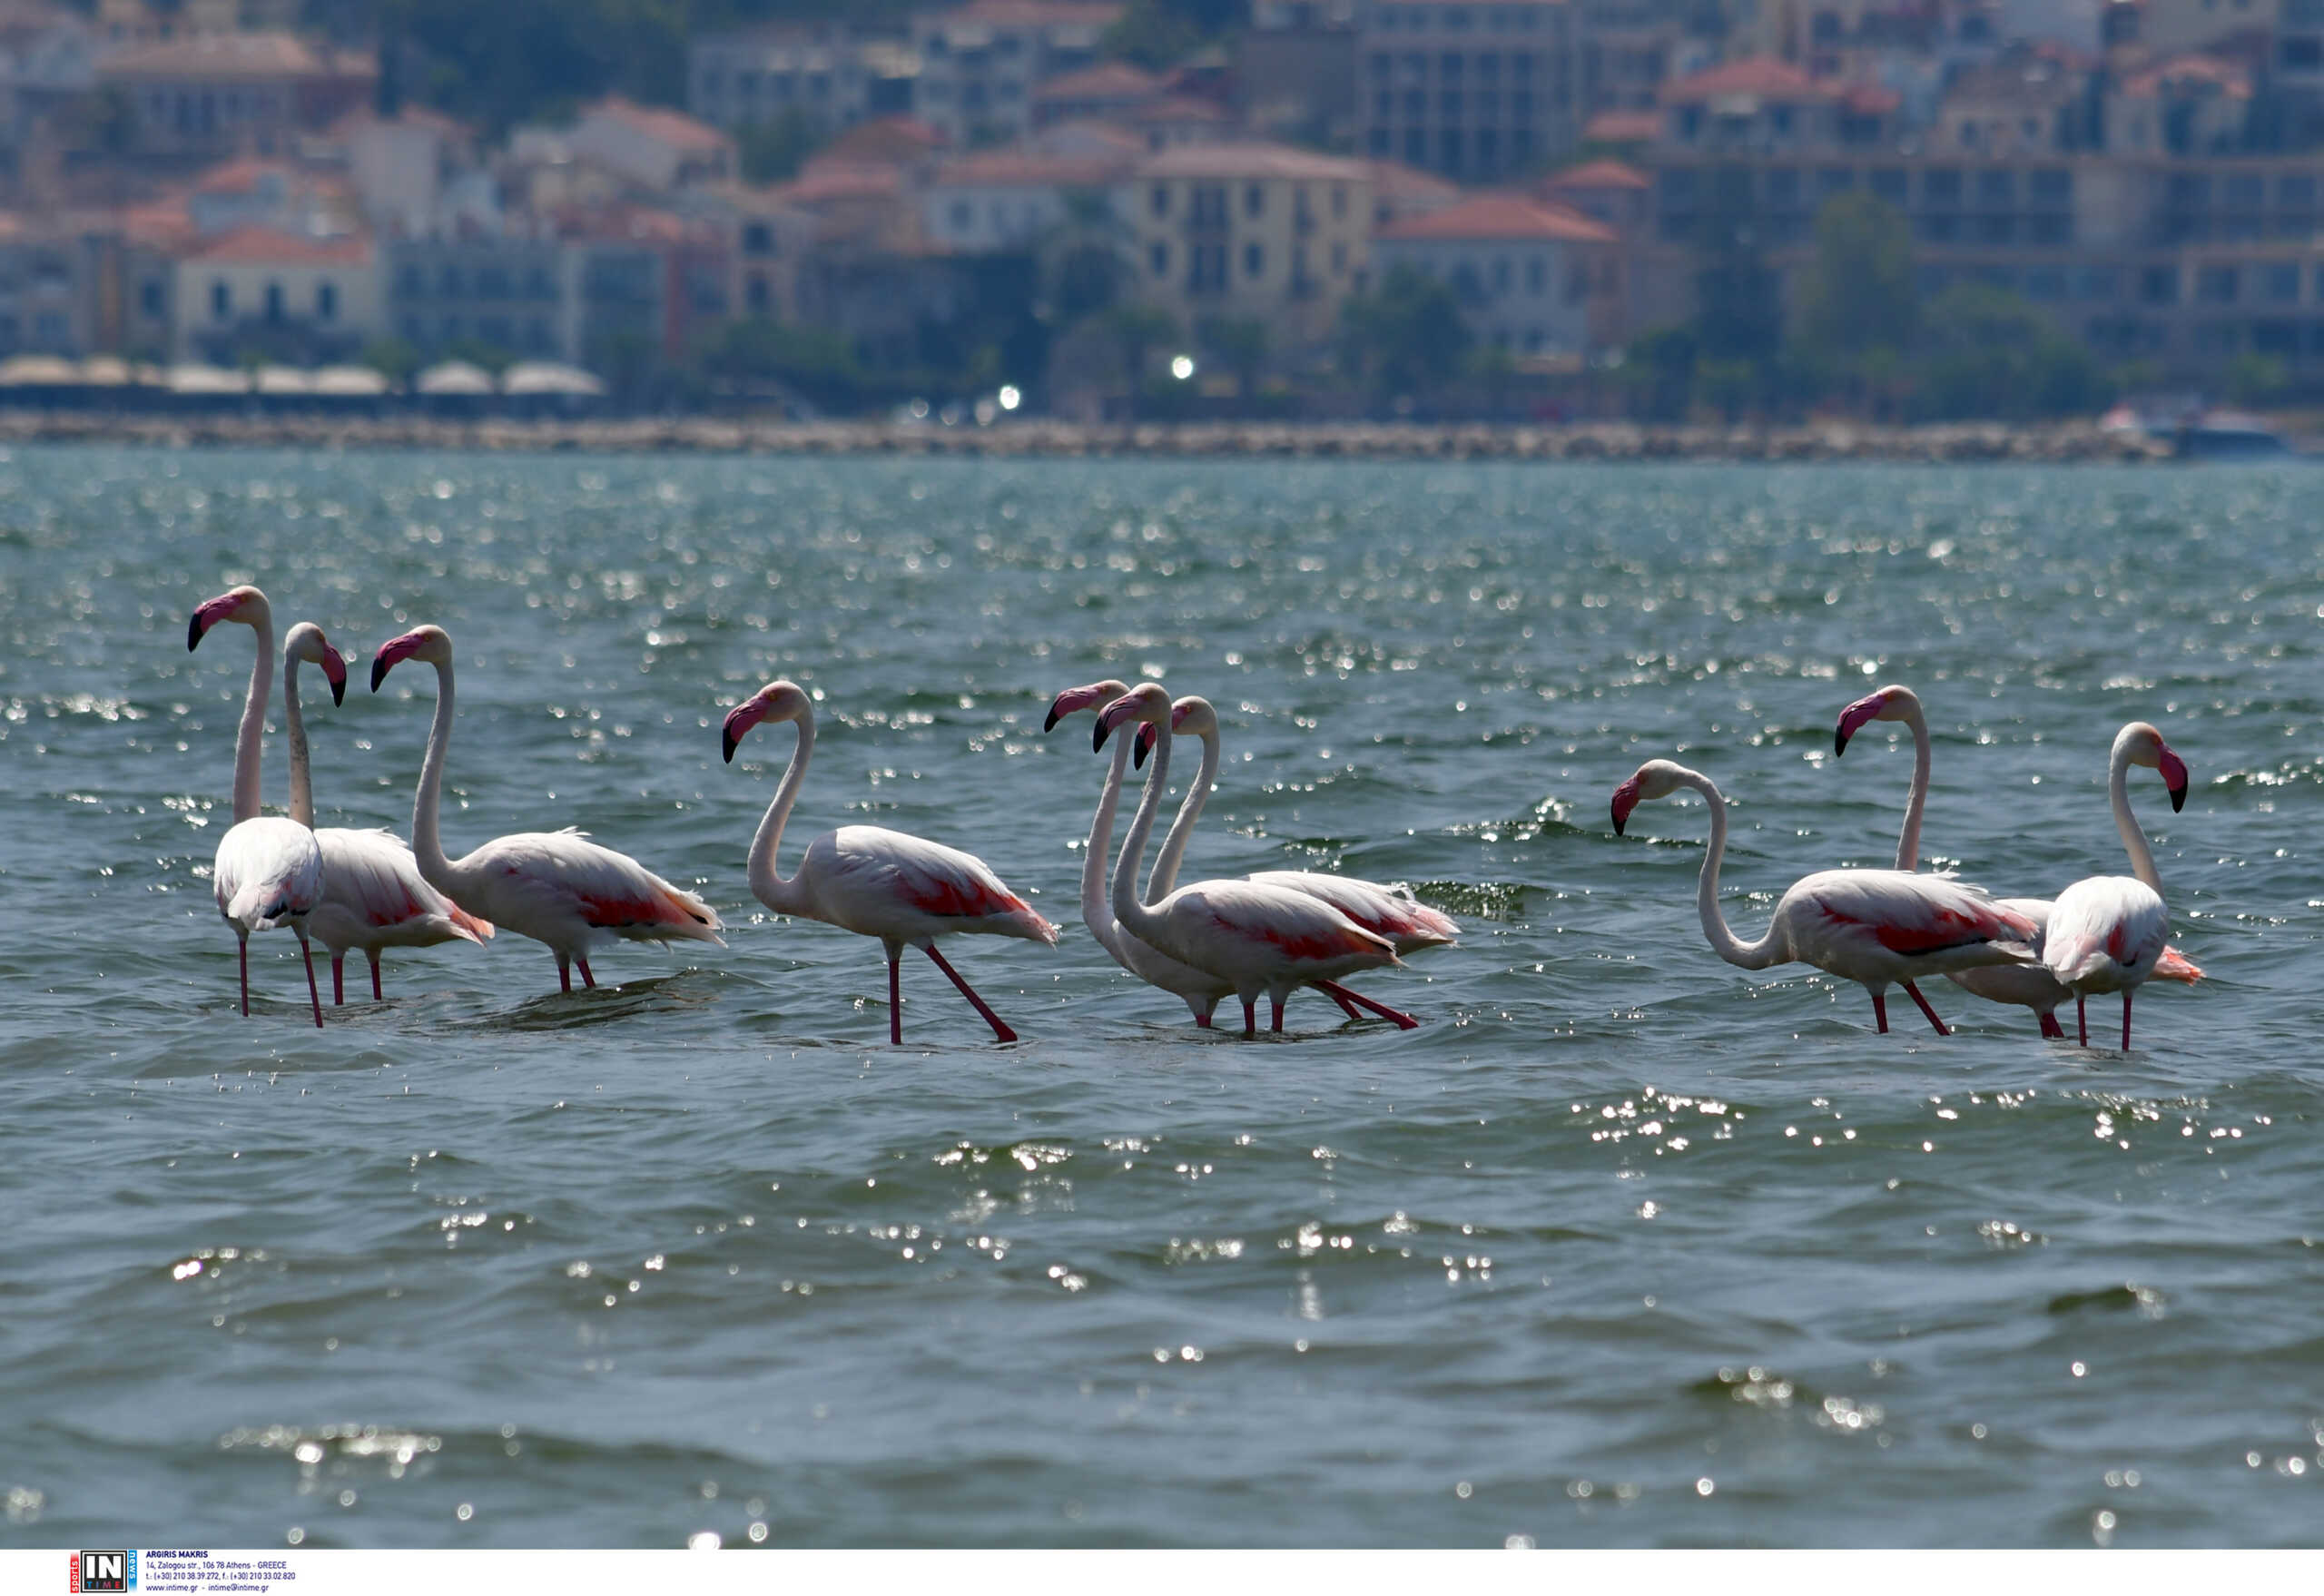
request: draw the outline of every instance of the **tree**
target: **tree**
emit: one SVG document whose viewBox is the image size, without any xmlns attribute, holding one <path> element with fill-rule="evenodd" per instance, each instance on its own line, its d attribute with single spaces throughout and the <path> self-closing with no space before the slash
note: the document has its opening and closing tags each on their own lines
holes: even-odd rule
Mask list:
<svg viewBox="0 0 2324 1596">
<path fill-rule="evenodd" d="M 1101 313 L 1098 320 L 1117 349 L 1135 409 L 1137 392 L 1142 388 L 1152 348 L 1177 338 L 1180 330 L 1176 318 L 1159 307 L 1132 301 L 1117 304 Z"/>
<path fill-rule="evenodd" d="M 2227 391 L 2237 403 L 2250 407 L 2260 407 L 2280 399 L 2290 387 L 2290 377 L 2284 362 L 2276 357 L 2249 351 L 2237 355 L 2228 367 L 2226 378 Z"/>
<path fill-rule="evenodd" d="M 1267 323 L 1256 318 L 1206 316 L 1196 326 L 1196 339 L 1206 350 L 1228 365 L 1236 373 L 1238 399 L 1247 402 L 1256 391 L 1257 375 L 1268 351 L 1270 338 Z"/>
<path fill-rule="evenodd" d="M 366 345 L 359 357 L 361 364 L 379 372 L 393 385 L 401 387 L 421 366 L 421 356 L 415 347 L 400 338 L 387 337 Z"/>
<path fill-rule="evenodd" d="M 2085 346 L 2058 330 L 2038 309 L 2020 295 L 1979 281 L 1955 282 L 1928 304 L 1922 320 L 1920 406 L 1934 419 L 1985 419 L 2017 420 L 2099 410 L 2111 398 L 2108 383 Z"/>
<path fill-rule="evenodd" d="M 802 110 L 789 108 L 771 121 L 749 124 L 737 133 L 737 151 L 743 175 L 748 182 L 763 184 L 787 181 L 795 175 L 802 164 L 822 143 L 813 123 Z"/>
<path fill-rule="evenodd" d="M 1154 71 L 1164 68 L 1189 54 L 1202 43 L 1202 31 L 1193 20 L 1157 0 L 1135 0 L 1102 36 L 1099 48 L 1106 54 Z"/>
<path fill-rule="evenodd" d="M 1864 193 L 1843 193 L 1826 202 L 1816 219 L 1814 253 L 1798 293 L 1794 334 L 1807 365 L 1856 404 L 1877 407 L 1883 389 L 1894 386 L 1900 353 L 1914 346 L 1920 310 L 1908 219 L 1881 201 Z"/>
<path fill-rule="evenodd" d="M 1695 328 L 1701 355 L 1709 360 L 1742 360 L 1761 367 L 1771 361 L 1782 341 L 1783 316 L 1779 278 L 1765 262 L 1750 197 L 1748 170 L 1716 169 L 1709 173 L 1711 192 L 1700 248 L 1703 262 L 1696 276 L 1697 315 Z"/>
<path fill-rule="evenodd" d="M 1472 338 L 1452 291 L 1438 281 L 1405 264 L 1392 270 L 1371 294 L 1352 296 L 1342 306 L 1340 337 L 1343 358 L 1348 369 L 1367 379 L 1376 392 L 1385 395 L 1409 394 L 1442 384 L 1458 371 Z"/>
<path fill-rule="evenodd" d="M 1670 326 L 1644 332 L 1629 346 L 1621 369 L 1625 385 L 1633 392 L 1632 407 L 1647 419 L 1668 422 L 1684 420 L 1691 402 L 1698 364 L 1698 340 L 1691 326 Z"/>
</svg>

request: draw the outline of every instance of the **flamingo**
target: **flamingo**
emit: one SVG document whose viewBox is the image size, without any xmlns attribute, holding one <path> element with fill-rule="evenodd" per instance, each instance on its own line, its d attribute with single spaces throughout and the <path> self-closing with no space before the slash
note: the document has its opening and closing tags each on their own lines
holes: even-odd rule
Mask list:
<svg viewBox="0 0 2324 1596">
<path fill-rule="evenodd" d="M 1901 871 L 1917 871 L 1921 825 L 1929 788 L 1932 760 L 1930 736 L 1920 700 L 1910 687 L 1891 684 L 1848 705 L 1841 714 L 1835 733 L 1835 756 L 1843 755 L 1852 735 L 1873 720 L 1901 722 L 1911 730 L 1915 745 L 1915 769 L 1895 867 Z M 2062 1039 L 2064 1034 L 2053 1010 L 2072 993 L 2042 964 L 1991 967 L 1956 972 L 1946 978 L 1974 995 L 1990 1001 L 2027 1007 L 2036 1014 L 2041 1035 Z M 2000 905 L 2024 915 L 2036 924 L 2035 951 L 2043 951 L 2053 901 L 2036 898 L 1998 899 Z M 2203 972 L 2172 948 L 2165 947 L 2154 976 L 2193 983 Z"/>
<path fill-rule="evenodd" d="M 1400 956 L 1457 942 L 1459 926 L 1449 917 L 1417 902 L 1410 893 L 1359 879 L 1322 872 L 1293 871 L 1254 872 L 1245 879 L 1306 893 L 1332 904 L 1360 926 L 1389 940 Z M 1214 706 L 1205 698 L 1190 695 L 1177 699 L 1171 709 L 1173 734 L 1198 736 L 1203 744 L 1202 764 L 1159 853 L 1146 892 L 1149 902 L 1167 892 L 1174 884 L 1197 819 L 1214 786 L 1222 758 L 1220 734 Z M 1140 725 L 1137 758 L 1142 761 L 1158 734 L 1152 725 Z"/>
<path fill-rule="evenodd" d="M 1198 1026 L 1209 1029 L 1217 1002 L 1235 990 L 1231 982 L 1168 957 L 1123 931 L 1115 921 L 1108 898 L 1106 880 L 1111 832 L 1134 740 L 1118 742 L 1085 850 L 1081 890 L 1084 923 L 1119 965 L 1142 980 L 1185 1000 Z M 1052 731 L 1062 718 L 1084 709 L 1098 709 L 1129 693 L 1128 686 L 1118 681 L 1106 681 L 1059 694 L 1049 711 L 1043 731 Z M 1190 788 L 1163 852 L 1170 866 L 1170 879 L 1165 881 L 1160 862 L 1149 881 L 1147 897 L 1150 902 L 1174 885 L 1177 853 L 1184 853 L 1183 832 L 1190 831 L 1207 783 Z M 1315 983 L 1353 1019 L 1368 1008 L 1406 1030 L 1417 1027 L 1416 1020 L 1329 981 Z M 1142 726 L 1137 742 L 1140 761 L 1152 742 L 1152 727 Z"/>
<path fill-rule="evenodd" d="M 2112 813 L 2135 875 L 2089 877 L 2067 886 L 2055 901 L 2043 957 L 2051 975 L 2076 995 L 2080 1044 L 2088 1046 L 2086 999 L 2090 994 L 2120 991 L 2122 999 L 2122 1049 L 2130 1048 L 2132 1000 L 2135 989 L 2154 974 L 2168 941 L 2168 915 L 2152 852 L 2128 802 L 2127 777 L 2132 764 L 2159 771 L 2175 813 L 2182 808 L 2189 781 L 2187 767 L 2152 724 L 2133 721 L 2117 734 L 2110 754 L 2109 783 Z"/>
<path fill-rule="evenodd" d="M 742 736 L 762 721 L 795 722 L 798 734 L 794 753 L 753 839 L 747 864 L 753 894 L 774 912 L 820 921 L 882 941 L 888 965 L 891 1045 L 901 1045 L 900 957 L 906 943 L 922 950 L 992 1029 L 996 1039 L 1006 1044 L 1019 1039 L 936 948 L 937 938 L 957 933 L 1009 935 L 1055 946 L 1059 930 L 1009 890 L 982 861 L 966 852 L 883 828 L 844 825 L 811 841 L 794 875 L 785 880 L 775 864 L 782 834 L 803 783 L 814 743 L 814 721 L 808 695 L 793 683 L 771 682 L 728 714 L 723 726 L 724 758 L 730 764 Z"/>
<path fill-rule="evenodd" d="M 380 951 L 389 946 L 422 947 L 458 939 L 480 944 L 495 929 L 441 897 L 422 877 L 409 847 L 388 831 L 321 828 L 313 832 L 323 857 L 324 898 L 309 917 L 310 931 L 330 951 L 335 1006 L 343 1004 L 343 959 L 348 950 L 360 947 L 369 959 L 373 1000 L 381 1000 Z M 284 643 L 285 725 L 290 761 L 290 818 L 311 828 L 314 819 L 307 741 L 298 692 L 298 666 L 306 662 L 321 667 L 335 705 L 344 702 L 346 665 L 318 626 L 302 621 L 292 627 Z"/>
<path fill-rule="evenodd" d="M 1818 872 L 1796 882 L 1778 901 L 1768 931 L 1757 942 L 1744 943 L 1728 929 L 1718 902 L 1718 876 L 1728 834 L 1724 798 L 1709 777 L 1667 760 L 1648 761 L 1613 793 L 1610 811 L 1618 836 L 1637 804 L 1689 788 L 1703 795 L 1710 811 L 1710 836 L 1699 882 L 1699 908 L 1703 930 L 1714 951 L 1732 964 L 1750 970 L 1800 961 L 1867 987 L 1879 1032 L 1886 1032 L 1886 988 L 1901 983 L 1940 1034 L 1949 1033 L 1914 984 L 1921 977 L 1985 966 L 2027 963 L 2035 958 L 2029 945 L 2037 930 L 2030 919 L 1996 903 L 1979 889 L 1947 880 L 1904 872 L 1848 869 Z"/>
<path fill-rule="evenodd" d="M 248 938 L 251 931 L 290 927 L 300 941 L 316 1027 L 323 1025 L 306 921 L 323 896 L 323 872 L 320 848 L 310 828 L 296 820 L 261 815 L 261 757 L 264 718 L 273 665 L 273 631 L 270 604 L 259 588 L 245 584 L 204 602 L 192 614 L 187 643 L 191 653 L 216 623 L 231 621 L 252 627 L 257 635 L 257 655 L 236 739 L 233 808 L 236 823 L 221 840 L 213 860 L 213 888 L 218 911 L 238 933 L 241 1015 L 249 1017 Z"/>
<path fill-rule="evenodd" d="M 1111 892 L 1114 918 L 1121 931 L 1173 958 L 1229 982 L 1243 1003 L 1246 1036 L 1256 1034 L 1256 1000 L 1262 990 L 1271 998 L 1273 1031 L 1281 1032 L 1284 1000 L 1294 989 L 1399 962 L 1393 945 L 1318 898 L 1275 885 L 1246 881 L 1208 881 L 1169 892 L 1150 907 L 1137 901 L 1136 880 L 1167 783 L 1170 742 L 1167 737 L 1157 743 L 1144 793 L 1115 870 Z M 1093 743 L 1100 750 L 1111 732 L 1132 720 L 1161 728 L 1168 724 L 1172 701 L 1159 684 L 1147 683 L 1108 705 L 1100 714 Z"/>
<path fill-rule="evenodd" d="M 449 637 L 439 626 L 423 626 L 383 644 L 373 659 L 370 685 L 375 694 L 391 667 L 405 659 L 419 659 L 438 671 L 438 693 L 415 798 L 412 848 L 423 879 L 468 914 L 546 943 L 556 959 L 561 991 L 571 991 L 571 966 L 577 964 L 586 987 L 596 987 L 587 955 L 593 946 L 610 940 L 668 941 L 692 939 L 724 946 L 719 916 L 700 896 L 675 886 L 625 854 L 597 845 L 577 830 L 509 834 L 487 842 L 456 862 L 446 856 L 438 834 L 440 792 L 455 706 L 454 655 Z"/>
</svg>

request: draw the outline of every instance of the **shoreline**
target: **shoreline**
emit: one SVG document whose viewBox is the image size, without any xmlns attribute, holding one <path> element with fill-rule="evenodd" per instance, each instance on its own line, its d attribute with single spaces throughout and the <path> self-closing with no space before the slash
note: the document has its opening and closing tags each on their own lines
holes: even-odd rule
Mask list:
<svg viewBox="0 0 2324 1596">
<path fill-rule="evenodd" d="M 2040 424 L 1953 423 L 1889 428 L 1825 422 L 1787 428 L 1652 426 L 1612 422 L 1564 425 L 1220 421 L 1097 425 L 1027 419 L 989 427 L 876 421 L 786 422 L 706 418 L 527 419 L 300 413 L 135 414 L 77 409 L 0 409 L 0 446 L 106 443 L 167 448 L 419 449 L 466 452 L 687 453 L 713 455 L 880 455 L 986 458 L 1085 458 L 1800 462 L 1879 461 L 1921 463 L 2152 463 L 2177 458 L 2170 444 L 2084 422 Z"/>
</svg>

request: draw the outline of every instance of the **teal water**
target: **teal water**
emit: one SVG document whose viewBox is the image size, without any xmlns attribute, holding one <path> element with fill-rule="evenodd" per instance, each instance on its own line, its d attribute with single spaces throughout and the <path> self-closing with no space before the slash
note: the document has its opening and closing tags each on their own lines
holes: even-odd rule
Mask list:
<svg viewBox="0 0 2324 1596">
<path fill-rule="evenodd" d="M 1660 468 L 182 454 L 54 450 L 0 458 L 0 1543 L 273 1545 L 792 1544 L 2314 1544 L 2324 1540 L 2324 1062 L 2318 1050 L 2324 589 L 2313 475 L 2299 469 Z M 251 645 L 231 626 L 187 655 L 191 607 L 245 579 L 359 660 L 343 709 L 306 694 L 323 818 L 404 830 L 434 688 L 413 665 L 364 694 L 369 653 L 420 620 L 451 630 L 463 672 L 445 826 L 455 852 L 499 832 L 578 823 L 718 904 L 733 946 L 603 951 L 598 991 L 557 996 L 548 954 L 519 938 L 389 957 L 387 995 L 306 1027 L 293 942 L 254 941 L 255 1014 L 234 1013 L 233 941 L 208 897 Z M 2152 719 L 2194 772 L 2182 814 L 2145 773 L 2134 790 L 2200 986 L 2148 988 L 2132 1054 L 2043 1043 L 2026 1014 L 1929 990 L 1959 1034 L 1873 1033 L 1864 994 L 1798 967 L 1747 975 L 1709 952 L 1692 908 L 1706 817 L 1691 800 L 1647 806 L 1616 839 L 1607 796 L 1643 758 L 1672 754 L 1713 774 L 1736 805 L 1726 907 L 1754 931 L 1784 885 L 1814 868 L 1887 862 L 1911 759 L 1880 725 L 1831 759 L 1838 708 L 1886 680 L 1920 690 L 1937 739 L 1927 850 L 1996 892 L 2034 894 L 2123 866 L 2102 785 L 2116 726 Z M 1043 736 L 1049 695 L 1100 675 L 1154 676 L 1218 704 L 1229 757 L 1189 874 L 1297 865 L 1412 882 L 1468 936 L 1364 985 L 1425 1022 L 1404 1034 L 1303 998 L 1281 1039 L 1210 1035 L 1114 968 L 1078 924 L 1078 847 L 1102 773 L 1081 720 Z M 778 673 L 820 692 L 821 741 L 791 838 L 866 819 L 973 850 L 1066 929 L 1060 947 L 963 938 L 951 956 L 1025 1039 L 1000 1048 L 922 959 L 906 967 L 907 1047 L 891 1050 L 877 946 L 757 910 L 743 858 L 791 742 L 779 728 L 719 763 L 720 715 Z"/>
</svg>

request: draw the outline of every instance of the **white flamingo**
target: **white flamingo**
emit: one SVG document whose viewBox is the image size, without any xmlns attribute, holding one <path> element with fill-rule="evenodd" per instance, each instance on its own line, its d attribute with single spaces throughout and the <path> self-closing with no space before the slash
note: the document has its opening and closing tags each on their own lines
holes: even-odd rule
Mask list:
<svg viewBox="0 0 2324 1596">
<path fill-rule="evenodd" d="M 1699 773 L 1666 760 L 1649 761 L 1617 788 L 1610 802 L 1614 829 L 1620 835 L 1636 804 L 1689 788 L 1703 795 L 1710 812 L 1710 835 L 1699 881 L 1699 912 L 1706 937 L 1722 959 L 1752 970 L 1799 961 L 1867 987 L 1880 1032 L 1886 1032 L 1886 988 L 1901 984 L 1941 1034 L 1948 1034 L 1915 984 L 1919 979 L 1965 969 L 2032 961 L 2033 921 L 1996 903 L 1981 890 L 1942 878 L 1894 871 L 1831 870 L 1801 878 L 1780 898 L 1765 935 L 1745 944 L 1728 927 L 1718 902 L 1718 879 L 1727 837 L 1726 804 L 1715 783 Z"/>
<path fill-rule="evenodd" d="M 1111 895 L 1114 918 L 1123 931 L 1171 957 L 1229 982 L 1243 1004 L 1246 1036 L 1256 1033 L 1256 998 L 1264 991 L 1271 1000 L 1273 1030 L 1281 1031 L 1285 999 L 1296 988 L 1400 962 L 1391 941 L 1362 928 L 1329 903 L 1305 893 L 1250 881 L 1207 881 L 1173 891 L 1150 906 L 1139 901 L 1135 883 L 1164 793 L 1171 738 L 1157 742 L 1142 798 L 1114 872 Z M 1166 727 L 1172 709 L 1169 695 L 1159 685 L 1147 682 L 1102 711 L 1093 742 L 1099 749 L 1113 730 L 1131 722 Z"/>
<path fill-rule="evenodd" d="M 576 830 L 508 834 L 487 842 L 456 862 L 447 857 L 438 834 L 440 792 L 455 706 L 454 655 L 448 635 L 438 626 L 424 626 L 383 644 L 373 659 L 370 688 L 375 693 L 394 664 L 414 658 L 436 667 L 438 693 L 415 799 L 412 849 L 424 879 L 468 914 L 545 943 L 556 958 L 561 990 L 571 991 L 571 967 L 577 964 L 586 986 L 596 986 L 587 953 L 607 941 L 703 941 L 724 946 L 718 915 L 700 896 L 675 886 L 628 856 L 595 843 Z"/>
<path fill-rule="evenodd" d="M 884 828 L 845 825 L 811 841 L 794 874 L 786 880 L 777 871 L 781 836 L 803 782 L 814 743 L 814 721 L 808 695 L 793 683 L 781 680 L 768 684 L 726 715 L 722 732 L 724 757 L 730 764 L 741 738 L 760 721 L 795 722 L 798 736 L 791 762 L 753 840 L 748 863 L 749 882 L 757 899 L 777 913 L 820 921 L 881 941 L 888 963 L 891 1044 L 901 1045 L 900 954 L 907 943 L 923 951 L 990 1026 L 998 1041 L 1013 1043 L 1018 1038 L 935 946 L 938 937 L 960 933 L 1011 936 L 1054 946 L 1058 929 L 1010 891 L 983 862 L 969 853 Z"/>
<path fill-rule="evenodd" d="M 1182 998 L 1201 1027 L 1211 1028 L 1216 1003 L 1235 990 L 1231 982 L 1168 957 L 1121 930 L 1112 914 L 1107 886 L 1111 834 L 1134 740 L 1126 738 L 1117 743 L 1084 852 L 1080 902 L 1085 924 L 1118 964 L 1148 983 Z M 1156 901 L 1174 885 L 1177 861 L 1201 807 L 1202 784 L 1188 790 L 1163 851 L 1170 867 L 1167 880 L 1160 863 L 1148 880 L 1147 901 Z M 1063 717 L 1085 709 L 1098 710 L 1129 693 L 1129 687 L 1118 681 L 1106 681 L 1059 694 L 1049 711 L 1043 731 L 1052 731 Z M 1323 980 L 1315 985 L 1354 1019 L 1367 1008 L 1405 1029 L 1416 1028 L 1418 1021 L 1334 982 Z M 1140 759 L 1152 744 L 1152 727 L 1141 725 L 1136 743 Z"/>
<path fill-rule="evenodd" d="M 323 859 L 324 898 L 309 917 L 309 931 L 330 951 L 335 1005 L 343 1004 L 343 958 L 350 949 L 361 949 L 368 958 L 373 1000 L 382 1000 L 380 954 L 386 947 L 422 947 L 457 940 L 480 944 L 495 929 L 445 899 L 425 881 L 409 847 L 389 831 L 321 827 L 313 832 Z M 344 701 L 346 665 L 318 626 L 301 621 L 291 628 L 284 642 L 284 714 L 290 767 L 290 817 L 311 829 L 314 817 L 308 747 L 298 690 L 298 666 L 305 662 L 322 669 L 335 705 Z"/>
<path fill-rule="evenodd" d="M 1917 871 L 1920 832 L 1931 780 L 1931 740 L 1922 704 L 1911 688 L 1892 684 L 1848 705 L 1840 714 L 1835 732 L 1836 756 L 1842 755 L 1853 735 L 1874 720 L 1904 723 L 1911 732 L 1915 748 L 1915 769 L 1895 865 L 1899 871 Z M 2026 1007 L 2035 1013 L 2042 1036 L 2061 1039 L 2064 1034 L 2053 1010 L 2072 994 L 2043 964 L 1997 966 L 1957 972 L 1946 978 L 1976 996 L 1994 1002 Z M 2053 901 L 2030 898 L 1997 899 L 2000 904 L 2024 915 L 2036 925 L 2035 951 L 2043 951 Z M 2153 973 L 2156 978 L 2194 982 L 2203 972 L 2173 949 L 2166 946 Z"/>
<path fill-rule="evenodd" d="M 2158 770 L 2175 812 L 2182 808 L 2189 782 L 2187 767 L 2152 724 L 2133 721 L 2118 732 L 2110 753 L 2109 784 L 2112 813 L 2135 875 L 2092 877 L 2074 882 L 2059 894 L 2050 921 L 2043 960 L 2054 978 L 2076 995 L 2080 1043 L 2088 1045 L 2086 997 L 2118 990 L 2122 996 L 2122 1049 L 2130 1049 L 2132 992 L 2155 972 L 2168 941 L 2168 916 L 2161 882 L 2147 841 L 2129 804 L 2127 773 L 2132 764 Z"/>
<path fill-rule="evenodd" d="M 256 658 L 236 739 L 233 807 L 236 823 L 222 837 L 213 860 L 213 893 L 221 915 L 237 930 L 241 1015 L 249 1015 L 248 938 L 252 931 L 289 927 L 300 940 L 317 1028 L 322 1021 L 306 921 L 323 897 L 323 871 L 319 846 L 310 828 L 291 819 L 261 815 L 261 756 L 264 720 L 273 666 L 273 633 L 270 604 L 259 588 L 244 585 L 204 602 L 192 614 L 187 645 L 192 652 L 212 627 L 224 620 L 248 626 L 256 633 Z"/>
</svg>

